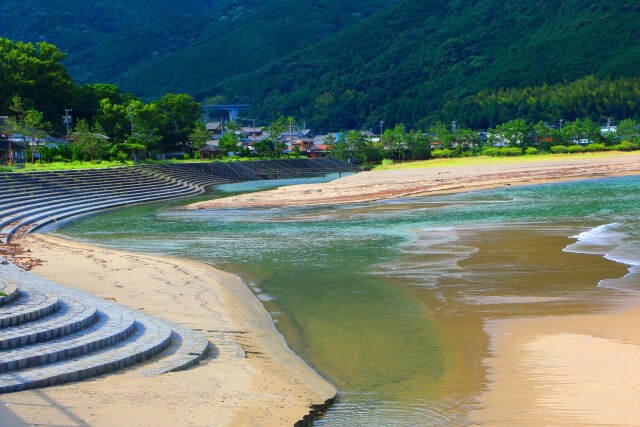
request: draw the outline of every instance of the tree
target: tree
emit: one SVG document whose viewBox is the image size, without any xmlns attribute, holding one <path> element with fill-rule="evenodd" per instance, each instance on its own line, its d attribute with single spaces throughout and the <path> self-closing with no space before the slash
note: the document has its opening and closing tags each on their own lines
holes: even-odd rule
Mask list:
<svg viewBox="0 0 640 427">
<path fill-rule="evenodd" d="M 189 136 L 189 140 L 195 150 L 199 150 L 206 146 L 206 142 L 211 138 L 211 133 L 207 130 L 205 122 L 203 120 L 199 120 L 196 124 L 194 129 Z"/>
<path fill-rule="evenodd" d="M 86 160 L 87 155 L 91 161 L 96 157 L 101 158 L 106 152 L 110 144 L 107 137 L 101 132 L 102 130 L 98 124 L 92 131 L 85 119 L 79 119 L 75 127 L 73 147 L 74 154 L 74 158 L 79 159 Z"/>
<path fill-rule="evenodd" d="M 440 142 L 443 148 L 451 149 L 453 145 L 454 137 L 453 133 L 451 132 L 443 122 L 438 121 L 433 125 L 429 127 L 428 131 L 432 136 L 435 142 Z"/>
<path fill-rule="evenodd" d="M 480 143 L 480 139 L 478 133 L 470 129 L 464 128 L 459 128 L 456 133 L 456 138 L 458 143 L 456 147 L 460 153 L 464 150 L 471 149 L 474 155 L 475 155 L 477 149 L 482 150 L 482 147 L 478 147 Z"/>
<path fill-rule="evenodd" d="M 356 130 L 350 130 L 339 138 L 332 151 L 334 157 L 351 162 L 352 163 L 357 164 L 368 160 L 366 149 L 367 149 L 367 141 L 364 135 Z"/>
<path fill-rule="evenodd" d="M 397 153 L 397 158 L 405 159 L 405 155 L 408 148 L 408 136 L 406 132 L 405 126 L 402 124 L 396 124 L 394 128 L 389 128 L 385 130 L 381 136 L 381 139 L 386 147 L 392 151 Z"/>
<path fill-rule="evenodd" d="M 65 103 L 72 99 L 76 90 L 69 75 L 61 62 L 65 59 L 65 55 L 55 46 L 46 42 L 40 42 L 35 44 L 19 42 L 15 43 L 7 39 L 0 38 L 0 110 L 6 111 L 9 106 L 8 102 L 16 95 L 24 100 L 25 111 L 32 108 L 36 108 L 43 112 L 46 120 L 53 120 L 64 107 Z"/>
<path fill-rule="evenodd" d="M 519 147 L 524 149 L 526 145 L 525 139 L 529 135 L 531 128 L 524 119 L 515 119 L 501 124 L 490 130 L 494 138 L 500 141 L 505 141 L 509 147 Z"/>
<path fill-rule="evenodd" d="M 419 130 L 412 130 L 408 135 L 409 147 L 411 151 L 411 155 L 413 160 L 422 160 L 427 159 L 431 157 L 431 143 L 432 141 L 430 135 L 426 134 Z"/>
<path fill-rule="evenodd" d="M 159 129 L 163 138 L 162 143 L 164 149 L 180 149 L 185 150 L 190 135 L 201 116 L 200 104 L 189 95 L 185 94 L 166 94 L 157 104 L 163 115 L 162 125 Z"/>
<path fill-rule="evenodd" d="M 566 122 L 561 131 L 562 135 L 569 143 L 590 142 L 601 140 L 600 126 L 589 118 L 584 119 L 577 119 L 572 122 Z"/>
<path fill-rule="evenodd" d="M 546 124 L 540 121 L 534 124 L 532 128 L 533 144 L 538 151 L 548 151 L 550 147 L 558 143 L 558 132 Z"/>
<path fill-rule="evenodd" d="M 234 153 L 238 151 L 239 137 L 235 132 L 227 132 L 223 134 L 219 141 L 219 146 L 223 151 L 229 155 L 229 153 Z"/>
<path fill-rule="evenodd" d="M 47 135 L 47 131 L 51 125 L 44 122 L 44 114 L 41 112 L 34 109 L 29 109 L 24 118 L 24 127 L 25 135 L 28 135 L 33 143 L 35 143 L 39 161 L 41 162 L 40 143 Z M 36 162 L 33 149 L 32 148 L 32 163 Z"/>
<path fill-rule="evenodd" d="M 626 119 L 619 122 L 616 128 L 616 132 L 615 133 L 616 137 L 622 141 L 629 141 L 635 143 L 639 143 L 640 132 L 638 128 L 638 124 L 635 120 L 631 119 Z"/>
<path fill-rule="evenodd" d="M 131 133 L 131 121 L 129 109 L 127 106 L 121 104 L 115 103 L 108 98 L 104 98 L 99 101 L 99 107 L 97 116 L 95 122 L 98 125 L 116 142 L 122 142 L 126 140 Z"/>
</svg>

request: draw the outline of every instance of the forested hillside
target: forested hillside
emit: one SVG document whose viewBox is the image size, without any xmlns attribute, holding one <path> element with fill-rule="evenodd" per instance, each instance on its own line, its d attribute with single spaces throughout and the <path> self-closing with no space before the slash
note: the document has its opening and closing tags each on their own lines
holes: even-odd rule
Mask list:
<svg viewBox="0 0 640 427">
<path fill-rule="evenodd" d="M 310 120 L 318 127 L 375 127 L 378 120 L 423 127 L 439 118 L 446 121 L 456 119 L 465 124 L 468 118 L 445 114 L 441 108 L 447 101 L 484 91 L 510 87 L 519 88 L 572 81 L 591 74 L 600 77 L 636 76 L 640 71 L 640 5 L 634 1 L 606 3 L 591 0 L 502 2 L 493 0 L 458 1 L 404 0 L 393 7 L 317 45 L 273 63 L 253 73 L 224 82 L 211 89 L 256 105 L 256 114 L 295 113 Z"/>
<path fill-rule="evenodd" d="M 594 120 L 621 119 L 635 110 L 626 93 L 618 92 L 616 106 L 599 98 L 588 102 L 596 107 L 587 111 L 566 101 L 583 99 L 568 94 L 592 86 L 599 88 L 595 96 L 609 96 L 603 90 L 636 90 L 624 84 L 609 84 L 614 79 L 640 76 L 640 4 L 635 1 L 601 2 L 590 0 L 504 2 L 495 0 L 353 0 L 346 2 L 335 0 L 183 0 L 177 5 L 175 1 L 80 1 L 26 0 L 0 4 L 0 18 L 6 23 L 1 35 L 18 41 L 48 40 L 69 55 L 64 63 L 76 83 L 111 82 L 143 99 L 158 99 L 168 92 L 191 94 L 198 102 L 214 96 L 217 101 L 252 103 L 250 114 L 266 123 L 281 114 L 292 115 L 319 131 L 362 127 L 375 128 L 380 120 L 424 128 L 438 120 L 476 127 L 488 127 L 522 114 L 530 121 L 589 116 Z M 525 100 L 531 92 L 547 91 L 545 100 Z M 570 97 L 561 102 L 548 94 L 550 87 Z M 501 99 L 506 93 L 512 104 Z M 625 109 L 617 104 L 630 101 Z"/>
<path fill-rule="evenodd" d="M 79 0 L 56 1 L 52 0 L 23 0 L 19 2 L 0 2 L 0 18 L 4 24 L 0 36 L 17 41 L 48 41 L 69 55 L 65 65 L 77 83 L 107 82 L 117 84 L 123 89 L 144 98 L 158 98 L 168 92 L 186 92 L 202 97 L 208 96 L 206 89 L 223 79 L 255 69 L 332 35 L 393 4 L 397 0 L 297 0 L 157 0 L 152 2 L 137 0 L 94 0 L 90 2 Z"/>
</svg>

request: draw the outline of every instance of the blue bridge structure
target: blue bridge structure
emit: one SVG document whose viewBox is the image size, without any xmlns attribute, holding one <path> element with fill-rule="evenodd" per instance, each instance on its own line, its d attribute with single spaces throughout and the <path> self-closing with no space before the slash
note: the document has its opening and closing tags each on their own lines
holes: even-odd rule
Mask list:
<svg viewBox="0 0 640 427">
<path fill-rule="evenodd" d="M 217 105 L 204 105 L 200 107 L 204 110 L 223 111 L 228 112 L 229 116 L 229 120 L 234 122 L 237 121 L 239 111 L 247 109 L 252 105 L 249 104 L 221 104 Z"/>
</svg>

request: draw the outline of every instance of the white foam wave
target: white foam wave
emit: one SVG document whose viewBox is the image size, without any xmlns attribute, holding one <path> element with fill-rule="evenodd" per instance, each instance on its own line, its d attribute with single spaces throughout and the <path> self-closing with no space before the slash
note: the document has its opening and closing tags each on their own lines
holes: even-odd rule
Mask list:
<svg viewBox="0 0 640 427">
<path fill-rule="evenodd" d="M 630 236 L 625 232 L 623 224 L 617 223 L 612 223 L 599 226 L 570 237 L 578 240 L 574 243 L 569 245 L 562 251 L 573 253 L 578 253 L 600 255 L 609 260 L 630 266 L 628 274 L 619 279 L 607 279 L 599 282 L 598 287 L 619 289 L 620 290 L 640 290 L 640 249 L 631 242 L 628 241 Z"/>
</svg>

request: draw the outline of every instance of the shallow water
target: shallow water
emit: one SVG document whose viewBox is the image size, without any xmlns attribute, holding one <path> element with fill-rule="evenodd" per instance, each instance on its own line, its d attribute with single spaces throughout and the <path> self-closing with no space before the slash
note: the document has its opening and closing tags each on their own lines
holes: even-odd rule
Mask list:
<svg viewBox="0 0 640 427">
<path fill-rule="evenodd" d="M 72 238 L 124 249 L 194 258 L 239 274 L 264 303 L 291 347 L 339 387 L 339 400 L 317 425 L 467 425 L 467 414 L 487 384 L 482 359 L 488 355 L 488 339 L 482 326 L 487 319 L 597 312 L 619 305 L 628 291 L 618 289 L 639 289 L 638 270 L 640 263 L 640 177 L 628 177 L 526 187 L 333 207 L 185 211 L 177 209 L 184 201 L 140 206 L 108 212 L 65 224 L 55 231 Z M 225 187 L 229 191 L 256 191 L 266 184 Z M 218 197 L 233 193 L 216 190 L 206 197 Z"/>
</svg>

